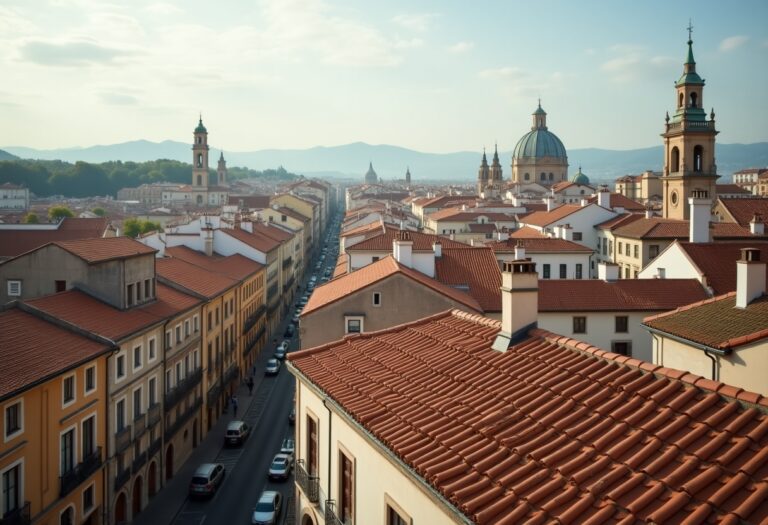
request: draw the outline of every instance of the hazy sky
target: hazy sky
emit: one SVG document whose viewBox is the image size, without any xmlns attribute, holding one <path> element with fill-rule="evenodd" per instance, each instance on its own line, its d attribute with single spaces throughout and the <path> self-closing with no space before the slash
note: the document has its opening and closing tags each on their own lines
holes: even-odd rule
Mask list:
<svg viewBox="0 0 768 525">
<path fill-rule="evenodd" d="M 477 151 L 498 141 L 499 148 L 508 151 L 527 130 L 539 95 L 551 128 L 569 148 L 591 147 L 625 149 L 659 145 L 665 111 L 674 108 L 674 81 L 680 76 L 686 52 L 688 19 L 693 18 L 694 51 L 699 73 L 707 80 L 703 105 L 716 108 L 720 143 L 768 141 L 768 42 L 766 1 L 497 1 L 437 0 L 433 1 L 275 0 L 168 1 L 2 0 L 0 11 L 0 145 L 51 148 L 107 144 L 137 139 L 189 141 L 200 110 L 212 144 L 230 151 L 346 144 L 353 141 L 397 145 L 429 152 Z"/>
</svg>

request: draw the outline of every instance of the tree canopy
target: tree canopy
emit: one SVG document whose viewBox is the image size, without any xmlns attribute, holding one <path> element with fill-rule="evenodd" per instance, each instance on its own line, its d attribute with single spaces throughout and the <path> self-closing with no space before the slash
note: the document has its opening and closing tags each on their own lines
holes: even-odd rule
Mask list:
<svg viewBox="0 0 768 525">
<path fill-rule="evenodd" d="M 69 218 L 74 217 L 74 213 L 66 206 L 54 206 L 48 209 L 48 214 L 49 218 L 53 220 L 58 220 L 66 217 Z"/>
<path fill-rule="evenodd" d="M 156 222 L 134 218 L 128 218 L 123 223 L 123 230 L 125 235 L 133 238 L 137 237 L 141 234 L 144 234 L 153 231 L 161 231 L 162 229 L 160 224 Z"/>
</svg>

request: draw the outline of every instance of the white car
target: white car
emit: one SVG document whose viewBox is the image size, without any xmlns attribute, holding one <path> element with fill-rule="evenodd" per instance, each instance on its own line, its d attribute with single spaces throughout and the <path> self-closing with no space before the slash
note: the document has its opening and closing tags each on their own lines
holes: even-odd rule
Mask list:
<svg viewBox="0 0 768 525">
<path fill-rule="evenodd" d="M 251 521 L 251 525 L 273 525 L 277 523 L 282 509 L 282 497 L 280 493 L 276 491 L 264 491 L 261 495 L 253 511 Z"/>
<path fill-rule="evenodd" d="M 292 457 L 286 454 L 280 453 L 275 456 L 269 468 L 269 478 L 272 479 L 287 480 L 290 475 L 292 467 Z"/>
</svg>

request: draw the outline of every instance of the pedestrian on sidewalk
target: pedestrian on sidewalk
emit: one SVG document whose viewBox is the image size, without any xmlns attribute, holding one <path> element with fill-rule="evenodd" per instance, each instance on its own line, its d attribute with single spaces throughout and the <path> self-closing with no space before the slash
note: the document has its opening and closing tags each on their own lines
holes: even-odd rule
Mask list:
<svg viewBox="0 0 768 525">
<path fill-rule="evenodd" d="M 232 399 L 233 413 L 235 418 L 237 416 L 238 404 L 238 400 L 236 395 L 233 395 L 231 399 Z"/>
<path fill-rule="evenodd" d="M 254 385 L 253 377 L 249 377 L 247 384 L 249 391 L 249 396 L 251 396 L 253 391 Z"/>
</svg>

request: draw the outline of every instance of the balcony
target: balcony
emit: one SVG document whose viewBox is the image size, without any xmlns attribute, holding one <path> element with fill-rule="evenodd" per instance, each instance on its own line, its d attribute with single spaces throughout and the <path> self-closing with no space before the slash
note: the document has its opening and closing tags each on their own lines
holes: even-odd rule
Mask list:
<svg viewBox="0 0 768 525">
<path fill-rule="evenodd" d="M 161 448 L 162 442 L 160 438 L 159 437 L 149 445 L 147 452 L 147 456 L 150 458 L 154 456 Z"/>
<path fill-rule="evenodd" d="M 245 320 L 243 328 L 243 334 L 247 333 L 258 321 L 266 312 L 266 305 L 261 305 Z"/>
<path fill-rule="evenodd" d="M 148 455 L 147 451 L 144 451 L 135 458 L 132 463 L 132 471 L 135 475 L 147 461 Z"/>
<path fill-rule="evenodd" d="M 310 475 L 306 472 L 304 461 L 300 459 L 296 461 L 295 478 L 296 482 L 308 498 L 311 503 L 319 503 L 319 477 Z"/>
<path fill-rule="evenodd" d="M 190 373 L 181 381 L 177 383 L 176 387 L 165 394 L 165 410 L 170 411 L 179 401 L 183 400 L 185 396 L 201 382 L 202 378 L 202 368 L 198 368 Z"/>
<path fill-rule="evenodd" d="M 217 379 L 215 384 L 208 390 L 207 395 L 207 406 L 215 405 L 217 401 L 221 394 L 221 385 Z"/>
<path fill-rule="evenodd" d="M 77 465 L 72 469 L 60 477 L 60 496 L 62 498 L 71 492 L 82 483 L 87 480 L 89 476 L 99 469 L 102 463 L 101 454 L 101 447 L 97 447 L 92 453 L 84 458 L 82 462 Z M 3 525 L 6 523 L 2 521 Z"/>
<path fill-rule="evenodd" d="M 117 453 L 121 453 L 129 447 L 131 440 L 131 425 L 127 425 L 122 429 L 115 433 L 115 447 Z"/>
<path fill-rule="evenodd" d="M 227 384 L 239 376 L 239 368 L 236 364 L 232 364 L 226 371 L 224 375 L 224 384 Z"/>
<path fill-rule="evenodd" d="M 276 282 L 269 286 L 267 293 L 267 300 L 270 301 L 275 298 L 275 297 L 278 293 L 279 286 L 277 282 Z"/>
<path fill-rule="evenodd" d="M 0 525 L 28 525 L 31 523 L 30 502 L 26 501 L 23 505 L 7 513 L 0 518 Z"/>
<path fill-rule="evenodd" d="M 290 256 L 282 261 L 282 269 L 284 270 L 290 267 L 293 261 L 292 257 Z"/>
<path fill-rule="evenodd" d="M 114 480 L 114 492 L 118 492 L 126 482 L 130 479 L 131 475 L 131 469 L 127 468 L 119 471 Z"/>
<path fill-rule="evenodd" d="M 337 516 L 336 509 L 336 504 L 335 500 L 326 500 L 325 505 L 325 525 L 344 525 L 344 522 Z"/>
<path fill-rule="evenodd" d="M 165 439 L 170 440 L 177 431 L 190 419 L 194 416 L 202 405 L 202 397 L 197 397 L 194 403 L 187 408 L 165 431 Z"/>
<path fill-rule="evenodd" d="M 284 286 L 284 291 L 285 291 L 291 288 L 292 285 L 294 284 L 295 280 L 294 276 L 292 275 L 287 281 Z"/>
<path fill-rule="evenodd" d="M 147 422 L 146 414 L 140 414 L 135 417 L 133 421 L 134 439 L 136 439 L 144 433 L 146 429 L 146 420 Z"/>
<path fill-rule="evenodd" d="M 158 402 L 150 406 L 147 412 L 148 421 L 147 422 L 147 426 L 150 428 L 154 426 L 160 419 L 162 415 L 162 407 Z"/>
</svg>

